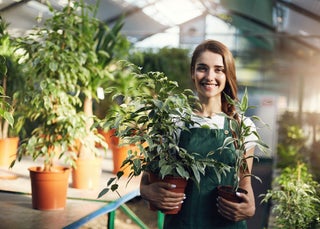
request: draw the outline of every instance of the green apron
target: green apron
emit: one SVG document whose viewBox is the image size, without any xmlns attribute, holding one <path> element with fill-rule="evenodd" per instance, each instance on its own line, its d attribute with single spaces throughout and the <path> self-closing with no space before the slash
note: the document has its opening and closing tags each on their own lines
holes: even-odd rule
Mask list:
<svg viewBox="0 0 320 229">
<path fill-rule="evenodd" d="M 234 168 L 225 176 L 221 176 L 221 182 L 219 183 L 212 168 L 207 168 L 206 175 L 201 177 L 200 190 L 191 179 L 188 183 L 186 190 L 186 198 L 179 213 L 175 215 L 165 215 L 164 229 L 236 229 L 243 229 L 247 228 L 245 221 L 236 222 L 230 221 L 222 217 L 217 211 L 217 186 L 222 185 L 232 185 L 233 181 Z M 205 157 L 209 151 L 214 151 L 222 146 L 224 140 L 227 136 L 231 136 L 226 118 L 224 121 L 224 129 L 195 128 L 191 128 L 190 132 L 184 131 L 181 133 L 179 145 L 184 148 L 189 152 L 195 152 Z M 212 157 L 231 166 L 234 164 L 235 158 L 234 151 L 230 150 L 226 150 L 221 153 L 215 153 Z"/>
</svg>

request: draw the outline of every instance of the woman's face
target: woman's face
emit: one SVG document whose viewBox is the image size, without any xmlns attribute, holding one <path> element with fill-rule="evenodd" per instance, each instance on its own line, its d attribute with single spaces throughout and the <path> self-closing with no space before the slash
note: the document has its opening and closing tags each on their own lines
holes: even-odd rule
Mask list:
<svg viewBox="0 0 320 229">
<path fill-rule="evenodd" d="M 192 79 L 195 85 L 196 90 L 200 99 L 208 99 L 217 97 L 221 99 L 221 94 L 226 84 L 226 78 L 224 66 L 223 59 L 221 55 L 210 51 L 205 51 L 198 57 L 195 63 L 195 70 L 192 75 Z"/>
</svg>

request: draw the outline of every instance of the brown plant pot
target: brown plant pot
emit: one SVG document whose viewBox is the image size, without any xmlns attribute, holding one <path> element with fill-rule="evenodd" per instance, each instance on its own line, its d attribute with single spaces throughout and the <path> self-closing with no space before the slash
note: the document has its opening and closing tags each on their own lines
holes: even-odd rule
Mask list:
<svg viewBox="0 0 320 229">
<path fill-rule="evenodd" d="M 242 199 L 237 196 L 236 193 L 237 192 L 243 193 L 245 194 L 249 193 L 246 190 L 239 188 L 236 190 L 231 186 L 218 186 L 218 195 L 228 200 L 233 202 L 238 203 L 242 202 Z"/>
<path fill-rule="evenodd" d="M 169 190 L 176 193 L 184 193 L 187 185 L 187 180 L 183 178 L 179 177 L 167 176 L 163 179 L 161 179 L 157 176 L 155 174 L 151 174 L 150 173 L 149 178 L 150 183 L 162 181 L 168 183 L 177 185 L 176 186 L 176 188 Z M 182 204 L 179 204 L 178 208 L 174 208 L 176 209 L 161 211 L 165 214 L 176 214 L 181 210 Z M 154 211 L 157 210 L 151 203 L 149 207 L 149 209 Z"/>
<path fill-rule="evenodd" d="M 58 167 L 54 167 L 54 171 L 43 171 L 41 167 L 30 167 L 29 169 L 31 181 L 32 197 L 32 205 L 34 209 L 43 210 L 61 210 L 65 208 L 67 195 L 68 181 L 70 170 L 69 168 L 56 166 Z"/>
<path fill-rule="evenodd" d="M 116 129 L 112 129 L 108 131 L 104 131 L 103 129 L 98 129 L 98 133 L 102 135 L 104 137 L 105 141 L 112 150 L 113 145 L 114 146 L 117 146 L 119 143 L 119 138 L 116 136 L 115 135 Z M 97 144 L 97 147 L 103 147 L 99 144 Z"/>
<path fill-rule="evenodd" d="M 17 155 L 17 151 L 19 139 L 18 137 L 14 137 L 10 138 L 0 139 L 0 166 L 2 166 L 8 168 L 15 159 L 16 159 Z"/>
<path fill-rule="evenodd" d="M 102 158 L 98 158 L 86 159 L 78 158 L 76 161 L 76 168 L 72 169 L 72 186 L 73 188 L 82 189 L 94 189 L 98 188 L 100 184 L 100 180 L 102 169 Z"/>
<path fill-rule="evenodd" d="M 131 149 L 133 151 L 137 150 L 135 145 L 129 145 L 119 146 L 113 145 L 112 149 L 113 161 L 113 174 L 117 174 L 117 172 L 122 171 L 124 172 L 123 176 L 128 176 L 130 173 L 130 168 L 128 167 L 125 168 L 121 167 L 123 162 L 127 157 L 128 155 L 128 151 Z"/>
</svg>

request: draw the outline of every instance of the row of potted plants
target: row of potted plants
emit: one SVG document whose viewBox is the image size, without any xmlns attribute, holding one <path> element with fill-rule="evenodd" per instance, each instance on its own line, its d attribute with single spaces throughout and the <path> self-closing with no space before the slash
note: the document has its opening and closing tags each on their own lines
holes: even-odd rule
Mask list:
<svg viewBox="0 0 320 229">
<path fill-rule="evenodd" d="M 11 49 L 10 57 L 19 67 L 19 80 L 11 81 L 15 85 L 21 83 L 20 87 L 15 89 L 10 85 L 12 93 L 8 97 L 3 93 L 1 109 L 9 108 L 4 112 L 0 112 L 5 121 L 14 124 L 11 117 L 16 116 L 14 127 L 23 127 L 20 132 L 20 142 L 18 150 L 17 159 L 10 158 L 11 167 L 26 156 L 43 160 L 43 166 L 30 168 L 30 173 L 34 208 L 44 210 L 65 208 L 66 196 L 70 168 L 75 168 L 71 171 L 73 176 L 72 187 L 89 189 L 96 188 L 100 180 L 102 152 L 95 146 L 107 147 L 103 137 L 98 133 L 97 127 L 100 120 L 95 117 L 93 110 L 93 100 L 97 99 L 96 91 L 100 87 L 106 89 L 112 80 L 112 73 L 109 68 L 115 58 L 114 49 L 128 49 L 129 42 L 120 33 L 123 24 L 120 20 L 111 28 L 101 23 L 95 16 L 97 5 L 93 6 L 88 5 L 81 1 L 69 1 L 65 8 L 59 11 L 49 6 L 53 16 L 46 20 L 42 26 L 35 29 L 24 37 L 11 38 L 6 30 L 8 25 L 1 18 L 1 46 L 8 45 Z M 52 187 L 44 188 L 37 187 L 33 178 L 39 175 L 42 177 L 34 179 L 41 180 L 47 176 L 57 175 L 64 179 L 60 188 L 55 182 Z M 42 192 L 47 196 L 41 200 L 51 200 L 52 206 L 46 203 L 42 204 L 34 198 L 34 194 L 38 194 Z M 58 201 L 48 196 L 51 190 L 55 192 L 62 190 L 63 201 Z M 11 77 L 7 71 L 1 71 L 3 78 L 2 83 L 6 85 L 5 79 Z M 85 177 L 89 178 L 83 185 L 78 182 L 77 177 Z M 1 69 L 7 69 L 8 61 L 4 62 L 1 57 Z M 98 165 L 84 171 L 81 166 Z M 98 176 L 90 175 L 91 171 Z"/>
</svg>

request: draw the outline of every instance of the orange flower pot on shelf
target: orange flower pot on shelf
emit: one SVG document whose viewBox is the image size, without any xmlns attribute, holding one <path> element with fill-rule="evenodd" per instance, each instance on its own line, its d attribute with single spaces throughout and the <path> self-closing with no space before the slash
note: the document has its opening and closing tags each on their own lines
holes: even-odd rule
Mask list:
<svg viewBox="0 0 320 229">
<path fill-rule="evenodd" d="M 78 158 L 76 161 L 76 166 L 72 171 L 72 186 L 73 188 L 82 189 L 95 189 L 99 187 L 102 170 L 102 158 L 98 157 L 97 158 L 87 159 Z"/>
<path fill-rule="evenodd" d="M 113 164 L 113 174 L 117 174 L 120 170 L 124 172 L 123 176 L 128 176 L 130 173 L 130 169 L 129 167 L 125 168 L 121 168 L 123 161 L 127 158 L 128 154 L 128 151 L 131 150 L 133 151 L 136 150 L 136 146 L 132 145 L 128 145 L 120 146 L 114 145 L 112 146 Z"/>
<path fill-rule="evenodd" d="M 42 167 L 30 167 L 29 169 L 31 181 L 32 197 L 32 208 L 40 210 L 63 210 L 66 205 L 67 192 L 68 186 L 68 180 L 70 172 L 70 169 L 65 167 L 56 166 L 53 171 L 43 171 Z"/>
<path fill-rule="evenodd" d="M 10 164 L 16 159 L 17 155 L 17 151 L 19 140 L 19 138 L 17 137 L 14 137 L 10 138 L 0 139 L 0 166 L 4 167 L 9 168 Z"/>
</svg>

